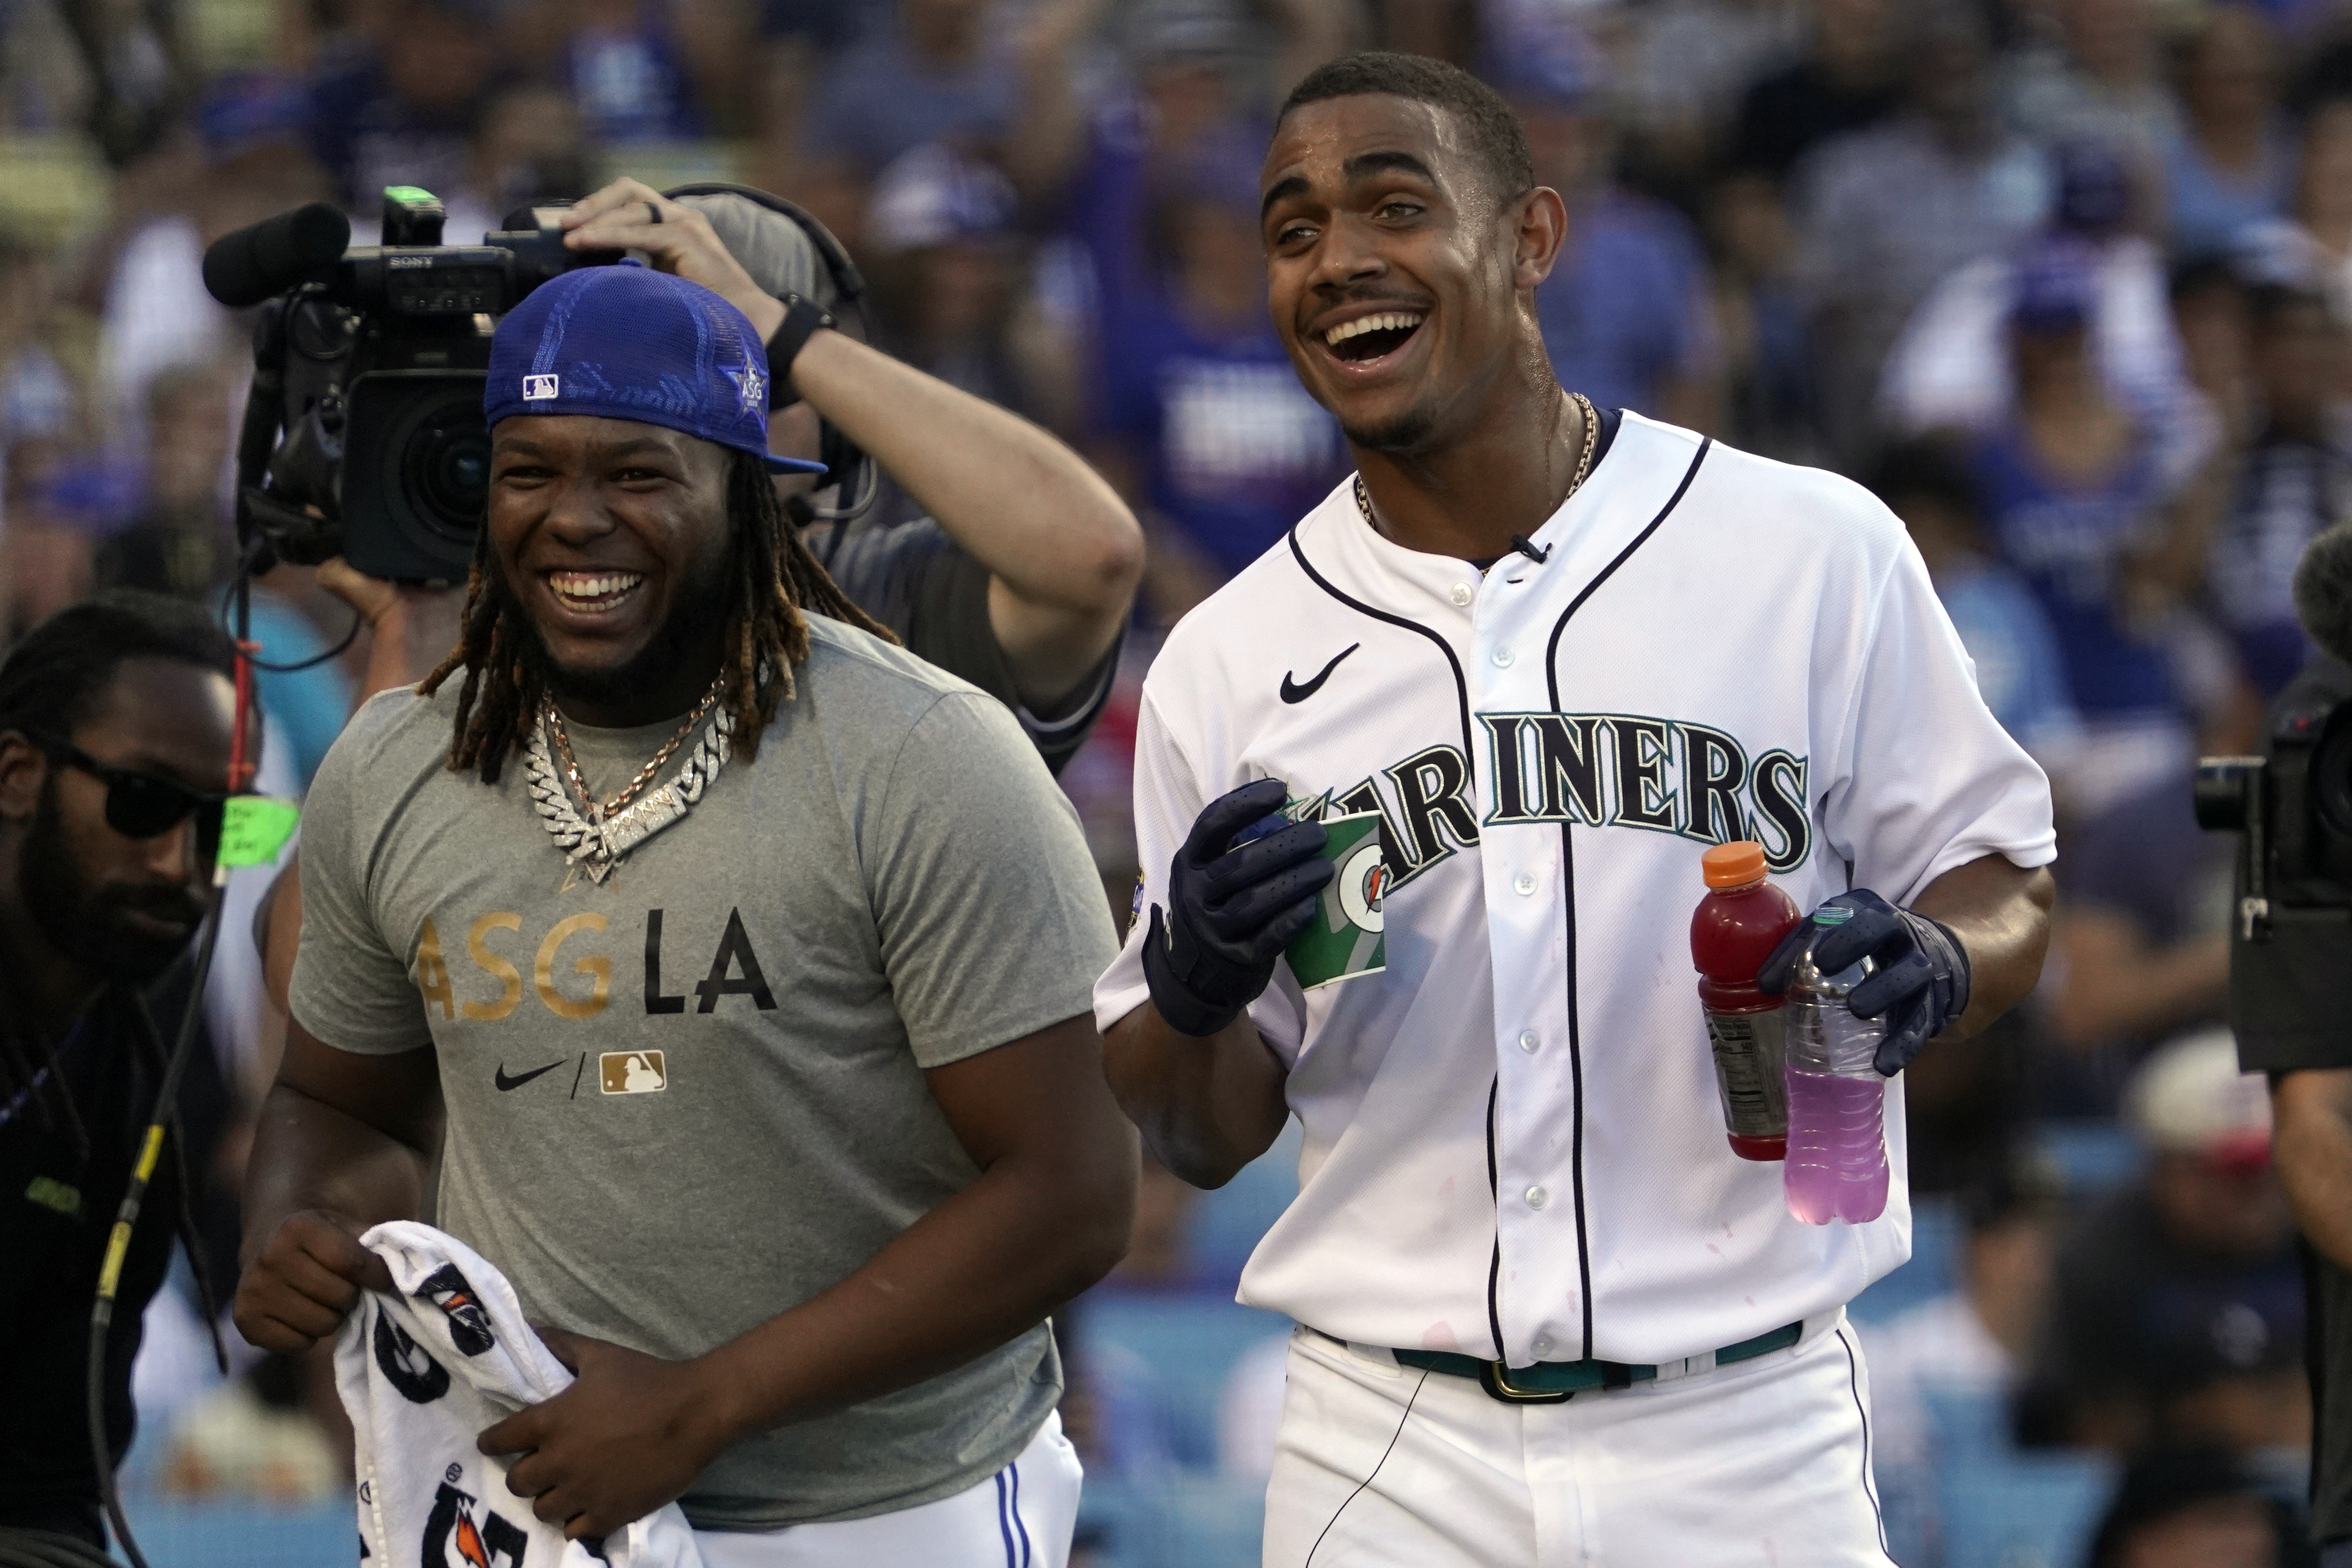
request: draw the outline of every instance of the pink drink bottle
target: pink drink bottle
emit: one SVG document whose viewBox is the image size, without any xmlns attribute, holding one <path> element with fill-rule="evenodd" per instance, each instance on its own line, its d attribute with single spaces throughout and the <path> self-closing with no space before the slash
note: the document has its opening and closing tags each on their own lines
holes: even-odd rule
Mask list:
<svg viewBox="0 0 2352 1568">
<path fill-rule="evenodd" d="M 1884 1081 L 1873 1062 L 1885 1031 L 1884 1019 L 1863 1019 L 1851 1013 L 1846 996 L 1875 967 L 1867 957 L 1837 973 L 1824 976 L 1812 961 L 1809 945 L 1787 992 L 1786 1077 L 1790 1122 L 1783 1188 L 1790 1213 L 1809 1224 L 1825 1225 L 1834 1218 L 1860 1224 L 1878 1218 L 1885 1207 L 1889 1180 L 1883 1122 Z M 1815 927 L 1842 924 L 1850 912 L 1833 907 L 1815 912 Z"/>
<path fill-rule="evenodd" d="M 1694 912 L 1689 931 L 1694 965 L 1701 976 L 1697 989 L 1708 1030 L 1730 1149 L 1744 1160 L 1776 1161 L 1784 1157 L 1789 1125 L 1783 1068 L 1783 998 L 1764 994 L 1755 983 L 1755 974 L 1786 933 L 1801 922 L 1801 913 L 1787 894 L 1766 880 L 1764 849 L 1754 841 L 1738 841 L 1708 849 L 1702 857 L 1702 873 L 1709 891 Z"/>
</svg>

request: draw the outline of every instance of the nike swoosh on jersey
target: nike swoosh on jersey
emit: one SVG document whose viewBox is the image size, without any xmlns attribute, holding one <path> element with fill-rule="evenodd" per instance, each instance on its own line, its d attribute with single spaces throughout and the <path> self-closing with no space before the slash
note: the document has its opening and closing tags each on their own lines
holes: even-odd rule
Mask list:
<svg viewBox="0 0 2352 1568">
<path fill-rule="evenodd" d="M 1286 704 L 1295 705 L 1309 698 L 1325 684 L 1339 664 L 1360 647 L 1360 643 L 1351 644 L 1334 657 L 1314 676 L 1303 685 L 1295 684 L 1290 672 L 1286 671 L 1279 695 Z"/>
<path fill-rule="evenodd" d="M 560 1060 L 520 1075 L 510 1077 L 504 1071 L 502 1062 L 493 1076 L 496 1086 L 501 1092 L 516 1089 L 561 1065 Z"/>
</svg>

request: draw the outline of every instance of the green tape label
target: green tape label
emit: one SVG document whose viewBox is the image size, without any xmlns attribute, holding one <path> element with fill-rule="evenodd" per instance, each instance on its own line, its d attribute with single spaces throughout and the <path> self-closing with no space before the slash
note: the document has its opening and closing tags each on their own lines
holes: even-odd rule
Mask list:
<svg viewBox="0 0 2352 1568">
<path fill-rule="evenodd" d="M 217 862 L 232 868 L 272 864 L 299 823 L 299 810 L 291 802 L 261 796 L 238 796 L 226 800 Z"/>
</svg>

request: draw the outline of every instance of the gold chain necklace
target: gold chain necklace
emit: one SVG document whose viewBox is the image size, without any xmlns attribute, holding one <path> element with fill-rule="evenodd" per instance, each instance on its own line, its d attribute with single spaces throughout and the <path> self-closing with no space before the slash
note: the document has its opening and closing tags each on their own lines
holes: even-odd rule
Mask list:
<svg viewBox="0 0 2352 1568">
<path fill-rule="evenodd" d="M 1598 419 L 1595 408 L 1582 392 L 1570 392 L 1569 395 L 1580 411 L 1583 424 L 1583 438 L 1580 462 L 1561 504 L 1577 493 L 1589 475 L 1597 446 Z M 1364 481 L 1360 471 L 1353 478 L 1353 495 L 1363 520 L 1377 533 L 1385 534 L 1375 518 Z"/>
<path fill-rule="evenodd" d="M 724 678 L 723 672 L 682 723 L 681 727 L 624 789 L 599 805 L 588 788 L 575 760 L 562 718 L 551 698 L 546 701 L 546 716 L 567 779 L 587 810 L 590 824 L 600 823 L 624 808 L 656 774 L 717 703 Z"/>
</svg>

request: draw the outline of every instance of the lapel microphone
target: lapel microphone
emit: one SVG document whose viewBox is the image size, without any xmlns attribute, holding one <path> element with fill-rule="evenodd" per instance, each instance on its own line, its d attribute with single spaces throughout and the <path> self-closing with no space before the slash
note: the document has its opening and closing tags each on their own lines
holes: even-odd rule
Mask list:
<svg viewBox="0 0 2352 1568">
<path fill-rule="evenodd" d="M 1515 550 L 1538 564 L 1543 564 L 1548 560 L 1549 547 L 1538 549 L 1526 536 L 1514 534 L 1511 538 L 1511 543 Z"/>
</svg>

